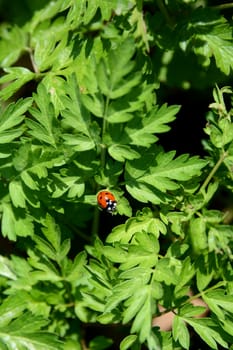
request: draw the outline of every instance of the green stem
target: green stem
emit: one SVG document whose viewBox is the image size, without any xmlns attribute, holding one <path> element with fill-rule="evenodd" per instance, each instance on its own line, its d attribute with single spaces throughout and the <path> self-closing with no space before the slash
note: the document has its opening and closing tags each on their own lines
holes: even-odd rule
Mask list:
<svg viewBox="0 0 233 350">
<path fill-rule="evenodd" d="M 103 141 L 104 141 L 104 136 L 106 132 L 107 124 L 107 119 L 106 119 L 108 107 L 109 105 L 109 97 L 107 96 L 104 110 L 103 119 L 102 131 L 101 140 L 102 141 L 101 146 L 101 168 L 103 168 L 105 167 L 106 153 L 106 146 Z"/>
<path fill-rule="evenodd" d="M 102 132 L 101 139 L 101 148 L 100 153 L 101 151 L 100 157 L 101 169 L 104 169 L 106 161 L 106 146 L 104 143 L 104 136 L 106 132 L 107 126 L 107 119 L 106 119 L 109 103 L 109 99 L 108 95 L 106 99 L 105 106 L 103 116 Z M 91 233 L 91 237 L 93 237 L 98 234 L 99 230 L 100 212 L 99 208 L 96 206 L 94 210 L 93 220 L 92 225 Z M 99 190 L 97 187 L 97 191 Z"/>
<path fill-rule="evenodd" d="M 91 235 L 92 241 L 97 234 L 98 234 L 99 228 L 100 212 L 99 208 L 96 206 L 94 210 L 93 220 L 92 222 Z"/>
<path fill-rule="evenodd" d="M 223 282 L 220 282 L 215 285 L 208 288 L 204 291 L 198 293 L 194 295 L 190 296 L 190 298 L 182 303 L 181 306 L 186 304 L 186 303 L 196 299 L 200 298 L 205 294 L 220 287 L 222 287 L 226 286 L 226 282 L 225 281 L 221 281 Z"/>
<path fill-rule="evenodd" d="M 36 74 L 39 74 L 40 73 L 36 64 L 35 63 L 33 53 L 31 48 L 27 48 L 27 51 L 29 55 L 32 66 L 33 69 Z"/>
<path fill-rule="evenodd" d="M 191 296 L 186 300 L 179 305 L 179 308 L 189 303 L 193 300 L 200 298 L 205 294 L 220 287 L 223 287 L 227 284 L 225 283 L 227 282 L 223 281 L 221 282 L 220 282 L 215 285 L 208 288 L 204 291 L 203 291 Z M 165 313 L 172 312 L 176 314 L 177 307 L 174 307 L 170 309 L 166 309 L 160 313 L 160 315 L 167 314 Z"/>
<path fill-rule="evenodd" d="M 223 162 L 227 155 L 227 152 L 224 151 L 221 155 L 219 159 L 209 174 L 201 187 L 199 191 L 200 192 L 204 191 L 205 189 L 208 185 L 214 175 L 220 166 Z"/>
<path fill-rule="evenodd" d="M 214 6 L 210 6 L 211 9 L 218 10 L 222 10 L 226 9 L 231 8 L 233 7 L 233 3 L 225 3 L 227 4 L 222 4 Z"/>
<path fill-rule="evenodd" d="M 159 8 L 162 14 L 166 20 L 167 23 L 170 28 L 173 28 L 174 26 L 174 22 L 169 13 L 167 9 L 162 0 L 156 0 L 157 4 L 157 5 Z"/>
</svg>

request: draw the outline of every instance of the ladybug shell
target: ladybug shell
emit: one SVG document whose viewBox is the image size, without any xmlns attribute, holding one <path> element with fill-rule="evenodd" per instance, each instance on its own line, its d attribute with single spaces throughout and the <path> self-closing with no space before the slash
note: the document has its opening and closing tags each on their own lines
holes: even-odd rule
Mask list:
<svg viewBox="0 0 233 350">
<path fill-rule="evenodd" d="M 111 192 L 107 191 L 100 191 L 97 195 L 97 200 L 99 207 L 108 212 L 111 213 L 116 210 L 117 201 L 116 201 L 115 197 Z"/>
</svg>

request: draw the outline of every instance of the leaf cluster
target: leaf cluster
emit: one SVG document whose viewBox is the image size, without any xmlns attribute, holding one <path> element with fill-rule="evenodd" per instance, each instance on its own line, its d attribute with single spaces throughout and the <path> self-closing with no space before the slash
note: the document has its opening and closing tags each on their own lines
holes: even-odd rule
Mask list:
<svg viewBox="0 0 233 350">
<path fill-rule="evenodd" d="M 123 175 L 127 192 L 138 201 L 156 204 L 172 202 L 171 192 L 182 189 L 184 199 L 186 191 L 184 184 L 200 175 L 200 171 L 207 163 L 203 160 L 185 155 L 175 158 L 175 151 L 165 153 L 161 147 L 156 147 L 155 143 L 159 140 L 158 135 L 169 130 L 169 123 L 174 120 L 180 106 L 157 106 L 154 96 L 155 85 L 148 82 L 144 73 L 137 68 L 138 61 L 132 59 L 136 52 L 134 40 L 130 37 L 120 42 L 99 60 L 94 53 L 92 59 L 87 58 L 88 74 L 84 72 L 82 78 L 77 70 L 70 67 L 64 78 L 57 76 L 51 85 L 50 75 L 54 74 L 51 70 L 38 85 L 37 90 L 30 98 L 9 105 L 5 108 L 2 129 L 3 135 L 1 178 L 9 190 L 8 195 L 3 194 L 2 219 L 2 231 L 4 236 L 14 239 L 18 236 L 32 235 L 35 227 L 34 219 L 41 224 L 48 208 L 53 211 L 65 214 L 66 205 L 62 203 L 73 202 L 76 206 L 76 210 L 86 210 L 80 204 L 93 202 L 93 186 L 95 191 L 100 187 L 114 187 Z M 120 201 L 123 192 L 118 188 L 119 213 L 131 216 L 131 209 L 125 200 Z M 11 84 L 1 91 L 9 97 L 7 89 L 14 89 Z M 12 152 L 7 154 L 8 147 L 13 147 Z M 37 68 L 43 70 L 37 61 Z M 36 50 L 33 57 L 36 61 Z"/>
<path fill-rule="evenodd" d="M 153 7 L 150 1 L 131 1 L 58 0 L 50 1 L 38 11 L 23 26 L 2 24 L 0 28 L 0 64 L 2 69 L 0 97 L 0 208 L 2 236 L 18 244 L 11 256 L 0 255 L 1 294 L 0 349 L 82 349 L 85 324 L 123 325 L 130 333 L 121 341 L 120 350 L 137 350 L 145 346 L 149 349 L 189 349 L 192 342 L 190 328 L 212 349 L 227 348 L 232 344 L 233 297 L 232 252 L 233 247 L 232 226 L 226 214 L 211 205 L 217 192 L 223 188 L 231 196 L 232 186 L 233 146 L 232 101 L 225 100 L 233 95 L 231 87 L 215 87 L 205 130 L 206 138 L 203 142 L 206 158 L 188 154 L 177 155 L 175 150 L 165 151 L 160 142 L 160 135 L 169 131 L 180 110 L 180 106 L 157 103 L 156 94 L 160 80 L 171 84 L 169 72 L 177 56 L 192 58 L 204 75 L 212 68 L 223 76 L 228 76 L 232 68 L 232 28 L 225 18 L 205 4 L 197 9 L 199 1 L 168 1 L 164 6 L 160 0 Z M 117 201 L 117 211 L 112 219 L 121 218 L 103 242 L 99 237 L 104 237 L 100 211 L 97 207 L 96 194 L 101 188 L 113 191 Z M 153 326 L 155 318 L 173 312 L 174 320 L 170 331 L 164 332 Z M 110 346 L 113 340 L 98 336 L 88 343 L 89 349 L 101 350 Z M 201 297 L 207 307 L 194 306 L 193 300 Z M 29 83 L 33 91 L 23 93 Z M 193 69 L 192 81 L 198 80 Z M 181 77 L 176 86 L 183 84 Z M 19 254 L 18 247 L 24 252 Z"/>
</svg>

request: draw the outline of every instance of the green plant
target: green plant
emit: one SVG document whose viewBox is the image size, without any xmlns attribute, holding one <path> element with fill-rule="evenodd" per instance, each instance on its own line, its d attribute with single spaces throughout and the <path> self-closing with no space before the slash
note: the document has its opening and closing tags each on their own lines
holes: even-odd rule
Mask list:
<svg viewBox="0 0 233 350">
<path fill-rule="evenodd" d="M 229 75 L 233 65 L 232 28 L 223 16 L 198 1 L 153 2 L 149 1 L 88 1 L 59 0 L 51 1 L 22 26 L 1 24 L 0 60 L 3 73 L 0 79 L 1 88 L 0 145 L 0 204 L 2 236 L 13 243 L 13 255 L 0 257 L 1 293 L 0 349 L 104 349 L 111 346 L 112 338 L 100 336 L 89 340 L 85 330 L 90 324 L 123 325 L 129 333 L 120 336 L 120 349 L 141 349 L 144 345 L 149 349 L 189 349 L 192 345 L 189 327 L 212 349 L 227 348 L 232 344 L 233 296 L 232 249 L 232 227 L 222 209 L 211 206 L 217 192 L 223 188 L 231 197 L 232 187 L 233 118 L 230 87 L 215 87 L 205 129 L 206 137 L 203 143 L 205 157 L 186 154 L 176 155 L 176 151 L 165 151 L 160 141 L 160 134 L 168 132 L 180 109 L 178 105 L 159 104 L 155 97 L 161 80 L 172 86 L 180 65 L 170 79 L 170 73 L 178 55 L 184 62 L 191 57 L 194 70 L 189 76 L 189 84 L 196 86 L 199 76 L 194 76 L 199 69 L 204 73 L 199 85 L 206 86 Z M 114 192 L 118 202 L 116 215 L 111 221 L 119 220 L 104 242 L 104 221 L 96 202 L 96 193 L 103 188 L 107 188 Z M 174 315 L 172 330 L 166 332 L 152 326 L 152 319 L 171 310 Z M 204 300 L 209 311 L 207 317 L 195 318 L 207 308 L 193 305 L 192 300 L 199 297 Z M 181 75 L 176 86 L 187 86 L 187 82 Z M 206 78 L 212 70 L 211 80 Z"/>
</svg>

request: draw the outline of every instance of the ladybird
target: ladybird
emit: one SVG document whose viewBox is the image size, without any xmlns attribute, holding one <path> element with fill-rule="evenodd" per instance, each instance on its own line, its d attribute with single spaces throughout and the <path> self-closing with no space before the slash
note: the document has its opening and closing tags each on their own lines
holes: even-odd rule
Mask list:
<svg viewBox="0 0 233 350">
<path fill-rule="evenodd" d="M 97 202 L 100 208 L 111 214 L 116 210 L 117 202 L 114 195 L 110 192 L 106 190 L 102 190 L 104 191 L 100 191 L 97 195 Z"/>
</svg>

